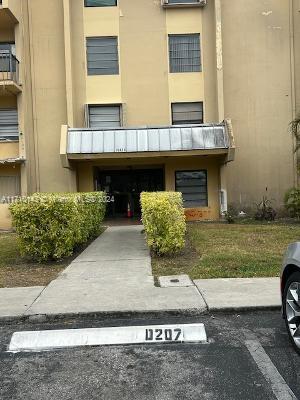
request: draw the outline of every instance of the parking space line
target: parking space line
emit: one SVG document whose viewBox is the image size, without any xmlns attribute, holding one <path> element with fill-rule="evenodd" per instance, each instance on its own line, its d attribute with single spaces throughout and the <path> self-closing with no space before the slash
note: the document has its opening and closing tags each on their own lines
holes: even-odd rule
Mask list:
<svg viewBox="0 0 300 400">
<path fill-rule="evenodd" d="M 277 399 L 278 400 L 297 400 L 297 398 L 294 394 L 281 375 L 265 351 L 263 347 L 258 340 L 252 339 L 244 342 L 247 348 L 251 355 L 261 372 L 264 376 L 267 382 L 271 383 L 272 390 Z"/>
</svg>

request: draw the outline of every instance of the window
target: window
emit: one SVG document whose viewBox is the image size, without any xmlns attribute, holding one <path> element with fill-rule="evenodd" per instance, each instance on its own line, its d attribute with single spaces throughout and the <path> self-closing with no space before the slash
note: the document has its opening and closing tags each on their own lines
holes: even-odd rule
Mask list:
<svg viewBox="0 0 300 400">
<path fill-rule="evenodd" d="M 7 196 L 11 197 L 12 196 L 19 196 L 20 194 L 20 177 L 18 176 L 0 176 L 0 203 L 4 201 Z"/>
<path fill-rule="evenodd" d="M 169 35 L 169 55 L 170 71 L 171 73 L 192 72 L 197 72 L 201 71 L 200 39 L 200 34 L 187 34 L 183 35 Z"/>
<path fill-rule="evenodd" d="M 85 7 L 102 7 L 117 6 L 117 0 L 85 0 Z"/>
<path fill-rule="evenodd" d="M 3 53 L 13 53 L 11 54 L 16 55 L 16 53 L 15 44 L 13 43 L 5 43 L 1 42 L 0 45 L 0 52 Z"/>
<path fill-rule="evenodd" d="M 182 193 L 185 208 L 204 207 L 208 207 L 207 181 L 207 170 L 199 170 L 197 171 L 176 171 L 176 191 Z"/>
<path fill-rule="evenodd" d="M 16 53 L 14 52 L 16 51 L 14 43 L 0 43 L 0 72 L 16 72 L 16 58 L 14 57 Z M 8 75 L 2 76 L 2 80 L 9 79 Z"/>
<path fill-rule="evenodd" d="M 19 131 L 18 122 L 18 113 L 17 109 L 0 109 L 0 141 L 3 140 L 18 140 L 19 138 L 19 134 L 18 129 Z"/>
<path fill-rule="evenodd" d="M 203 124 L 203 102 L 192 102 L 190 103 L 172 103 L 172 125 L 189 124 Z"/>
<path fill-rule="evenodd" d="M 88 109 L 89 117 L 89 128 L 112 128 L 121 126 L 121 107 L 118 105 L 106 105 L 108 106 L 100 105 L 89 105 Z"/>
<path fill-rule="evenodd" d="M 92 38 L 87 38 L 87 61 L 88 75 L 115 75 L 119 74 L 118 49 L 118 41 L 117 37 L 94 37 Z"/>
</svg>

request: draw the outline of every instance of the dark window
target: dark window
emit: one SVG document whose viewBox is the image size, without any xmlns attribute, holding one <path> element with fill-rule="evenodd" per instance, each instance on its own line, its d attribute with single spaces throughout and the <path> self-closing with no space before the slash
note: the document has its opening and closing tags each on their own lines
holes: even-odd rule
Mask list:
<svg viewBox="0 0 300 400">
<path fill-rule="evenodd" d="M 191 103 L 172 103 L 172 125 L 189 124 L 203 124 L 203 102 L 193 102 Z"/>
<path fill-rule="evenodd" d="M 176 187 L 176 191 L 182 193 L 185 208 L 204 207 L 208 207 L 207 181 L 207 170 L 198 170 L 194 171 L 175 171 Z"/>
<path fill-rule="evenodd" d="M 89 128 L 112 128 L 121 126 L 121 107 L 118 105 L 111 105 L 105 106 L 99 105 L 93 106 L 95 105 L 89 105 Z"/>
<path fill-rule="evenodd" d="M 169 55 L 170 71 L 171 73 L 192 72 L 197 72 L 201 71 L 201 65 L 200 42 L 200 34 L 185 34 L 183 35 L 169 35 Z"/>
<path fill-rule="evenodd" d="M 88 75 L 115 75 L 119 74 L 118 47 L 118 41 L 117 37 L 94 37 L 92 38 L 87 38 L 87 61 Z"/>
<path fill-rule="evenodd" d="M 85 7 L 104 7 L 117 6 L 117 0 L 85 0 Z"/>
</svg>

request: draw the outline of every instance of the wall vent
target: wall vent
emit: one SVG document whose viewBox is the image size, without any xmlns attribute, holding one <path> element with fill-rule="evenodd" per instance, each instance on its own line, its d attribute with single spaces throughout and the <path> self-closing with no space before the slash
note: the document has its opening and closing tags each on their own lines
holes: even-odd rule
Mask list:
<svg viewBox="0 0 300 400">
<path fill-rule="evenodd" d="M 167 8 L 168 7 L 202 7 L 206 5 L 207 4 L 207 0 L 162 0 L 162 6 Z"/>
</svg>

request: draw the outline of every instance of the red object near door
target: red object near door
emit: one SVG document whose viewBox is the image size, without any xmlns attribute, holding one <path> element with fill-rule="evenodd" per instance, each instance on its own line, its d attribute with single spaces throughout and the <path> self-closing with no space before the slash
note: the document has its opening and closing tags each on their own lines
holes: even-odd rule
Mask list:
<svg viewBox="0 0 300 400">
<path fill-rule="evenodd" d="M 130 202 L 128 202 L 127 211 L 127 217 L 130 218 L 132 217 L 132 213 L 131 209 Z"/>
</svg>

